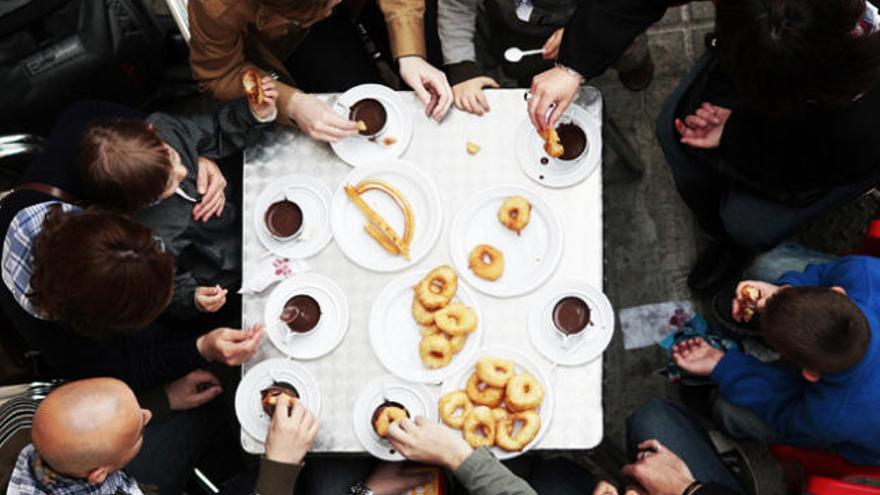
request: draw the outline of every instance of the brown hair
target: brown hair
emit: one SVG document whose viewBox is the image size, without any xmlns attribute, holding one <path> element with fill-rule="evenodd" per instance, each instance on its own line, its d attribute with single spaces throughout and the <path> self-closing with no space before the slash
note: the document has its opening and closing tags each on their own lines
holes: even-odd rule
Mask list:
<svg viewBox="0 0 880 495">
<path fill-rule="evenodd" d="M 844 371 L 856 365 L 864 356 L 871 337 L 871 331 L 866 318 L 858 306 L 846 296 L 828 288 L 814 287 L 791 287 L 779 291 L 768 301 L 760 319 L 760 326 L 766 340 L 784 356 L 806 369 L 821 373 L 831 373 Z"/>
<path fill-rule="evenodd" d="M 150 229 L 121 214 L 90 210 L 80 213 L 65 213 L 56 205 L 46 217 L 41 231 L 34 242 L 34 271 L 31 280 L 32 293 L 28 295 L 36 306 L 51 319 L 62 322 L 79 334 L 98 338 L 130 333 L 146 326 L 157 318 L 170 302 L 173 289 L 174 265 L 173 258 L 158 245 Z"/>
<path fill-rule="evenodd" d="M 102 206 L 126 212 L 134 212 L 157 201 L 167 186 L 173 168 L 167 149 L 154 128 L 144 121 L 132 120 L 117 120 L 94 125 L 85 132 L 82 140 L 77 164 L 84 197 L 93 202 Z"/>
</svg>

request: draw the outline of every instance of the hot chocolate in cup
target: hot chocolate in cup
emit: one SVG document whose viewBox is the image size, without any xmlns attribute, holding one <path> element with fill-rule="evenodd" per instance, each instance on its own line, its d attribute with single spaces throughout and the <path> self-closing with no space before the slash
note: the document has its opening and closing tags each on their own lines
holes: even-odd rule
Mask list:
<svg viewBox="0 0 880 495">
<path fill-rule="evenodd" d="M 583 155 L 587 148 L 588 143 L 586 134 L 583 129 L 574 122 L 566 122 L 558 125 L 556 129 L 560 142 L 564 149 L 562 156 L 558 157 L 558 160 L 567 161 L 577 160 Z"/>
<path fill-rule="evenodd" d="M 590 323 L 591 312 L 590 308 L 584 300 L 575 296 L 566 296 L 559 300 L 555 305 L 552 311 L 552 316 L 553 324 L 559 334 L 565 339 L 582 333 Z"/>
<path fill-rule="evenodd" d="M 275 238 L 282 241 L 286 241 L 294 239 L 301 234 L 303 225 L 303 213 L 300 207 L 294 202 L 287 199 L 282 199 L 271 204 L 267 209 L 264 215 L 264 223 L 269 233 Z"/>
<path fill-rule="evenodd" d="M 372 98 L 364 98 L 351 105 L 348 119 L 355 122 L 362 121 L 367 129 L 359 130 L 359 134 L 366 137 L 374 137 L 381 133 L 384 129 L 387 123 L 387 112 L 385 107 L 379 100 Z"/>
<path fill-rule="evenodd" d="M 319 304 L 313 297 L 303 294 L 299 294 L 288 299 L 283 308 L 282 313 L 279 318 L 288 328 L 294 334 L 302 335 L 312 332 L 317 326 L 321 317 L 321 309 Z"/>
</svg>

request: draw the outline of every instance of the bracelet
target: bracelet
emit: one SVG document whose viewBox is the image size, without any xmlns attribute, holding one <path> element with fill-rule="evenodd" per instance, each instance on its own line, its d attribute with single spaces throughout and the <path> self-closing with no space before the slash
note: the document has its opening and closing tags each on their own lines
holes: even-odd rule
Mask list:
<svg viewBox="0 0 880 495">
<path fill-rule="evenodd" d="M 563 70 L 574 77 L 578 79 L 582 85 L 585 81 L 584 76 L 578 72 L 578 71 L 556 61 L 555 67 Z"/>
<path fill-rule="evenodd" d="M 367 487 L 364 483 L 360 482 L 350 488 L 349 495 L 374 495 L 374 492 Z"/>
<path fill-rule="evenodd" d="M 702 487 L 702 482 L 695 480 L 690 484 L 686 487 L 682 493 L 682 495 L 693 495 L 696 491 Z"/>
</svg>

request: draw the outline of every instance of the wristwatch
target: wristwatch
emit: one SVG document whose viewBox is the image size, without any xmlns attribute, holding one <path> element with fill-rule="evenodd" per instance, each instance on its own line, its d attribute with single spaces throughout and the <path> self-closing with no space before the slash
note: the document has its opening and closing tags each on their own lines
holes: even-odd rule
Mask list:
<svg viewBox="0 0 880 495">
<path fill-rule="evenodd" d="M 374 492 L 361 482 L 359 482 L 350 488 L 349 495 L 374 495 Z"/>
</svg>

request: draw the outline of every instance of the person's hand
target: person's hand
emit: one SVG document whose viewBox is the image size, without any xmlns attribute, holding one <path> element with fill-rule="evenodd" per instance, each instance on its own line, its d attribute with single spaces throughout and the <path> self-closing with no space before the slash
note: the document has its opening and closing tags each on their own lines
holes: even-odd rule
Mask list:
<svg viewBox="0 0 880 495">
<path fill-rule="evenodd" d="M 698 376 L 709 376 L 715 368 L 718 363 L 724 356 L 725 352 L 711 346 L 701 338 L 698 337 L 685 340 L 673 346 L 673 351 L 672 356 L 675 363 L 679 368 L 692 374 Z"/>
<path fill-rule="evenodd" d="M 197 369 L 178 379 L 164 386 L 169 403 L 170 409 L 175 411 L 188 410 L 201 406 L 219 396 L 223 391 L 219 381 L 214 374 L 201 369 Z"/>
<path fill-rule="evenodd" d="M 268 429 L 265 445 L 265 457 L 271 461 L 289 464 L 296 464 L 300 463 L 310 448 L 319 430 L 319 422 L 311 412 L 299 401 L 283 394 L 278 397 L 278 401 Z"/>
<path fill-rule="evenodd" d="M 758 290 L 759 294 L 757 301 L 757 310 L 762 311 L 771 297 L 783 287 L 768 283 L 759 281 L 749 281 L 741 281 L 736 288 L 735 296 L 732 302 L 732 317 L 737 321 L 742 321 L 745 302 L 742 292 L 743 287 L 747 285 L 753 287 Z"/>
<path fill-rule="evenodd" d="M 194 220 L 206 222 L 212 217 L 218 217 L 222 215 L 226 200 L 225 193 L 227 182 L 222 172 L 215 162 L 209 159 L 199 156 L 198 161 L 197 184 L 197 190 L 201 197 L 201 201 L 193 207 L 192 214 Z"/>
<path fill-rule="evenodd" d="M 605 481 L 600 481 L 594 490 L 593 495 L 618 495 L 618 491 L 616 487 Z"/>
<path fill-rule="evenodd" d="M 443 119 L 453 102 L 453 92 L 443 72 L 430 64 L 419 56 L 404 56 L 399 59 L 400 77 L 413 89 L 417 96 L 425 105 L 425 115 L 439 122 Z"/>
<path fill-rule="evenodd" d="M 680 142 L 695 148 L 708 149 L 717 148 L 720 144 L 725 125 L 732 114 L 732 110 L 705 102 L 701 106 L 693 115 L 688 116 L 683 120 L 676 118 L 674 124 L 681 137 Z"/>
<path fill-rule="evenodd" d="M 473 451 L 460 435 L 424 417 L 419 416 L 413 421 L 408 418 L 392 423 L 389 427 L 388 437 L 394 448 L 406 458 L 413 461 L 442 466 L 452 471 L 456 470 Z"/>
<path fill-rule="evenodd" d="M 290 99 L 288 106 L 288 113 L 291 119 L 295 121 L 301 130 L 310 138 L 331 143 L 353 135 L 358 132 L 356 123 L 335 113 L 326 103 L 311 95 L 298 92 Z"/>
<path fill-rule="evenodd" d="M 197 287 L 195 294 L 195 303 L 198 310 L 202 312 L 213 313 L 221 309 L 225 303 L 228 290 L 217 285 L 212 287 Z"/>
<path fill-rule="evenodd" d="M 564 112 L 575 98 L 582 82 L 582 77 L 560 67 L 555 67 L 535 76 L 532 81 L 531 90 L 531 97 L 528 102 L 528 111 L 531 122 L 538 131 L 542 131 L 548 127 L 553 127 L 556 121 Z M 548 117 L 548 112 L 554 104 L 555 108 Z"/>
<path fill-rule="evenodd" d="M 432 482 L 434 474 L 430 469 L 423 466 L 414 466 L 403 463 L 381 463 L 363 484 L 376 495 L 399 495 Z"/>
<path fill-rule="evenodd" d="M 693 476 L 688 467 L 681 459 L 655 439 L 651 439 L 638 445 L 641 452 L 636 462 L 628 465 L 623 468 L 624 475 L 637 481 L 646 492 L 652 495 L 681 495 L 688 486 L 695 481 Z"/>
<path fill-rule="evenodd" d="M 547 40 L 543 46 L 542 58 L 546 60 L 557 60 L 564 32 L 564 28 L 560 28 L 553 33 Z"/>
<path fill-rule="evenodd" d="M 465 81 L 455 85 L 452 89 L 453 90 L 455 106 L 463 111 L 481 116 L 490 111 L 490 107 L 482 90 L 485 87 L 499 88 L 499 84 L 494 79 L 484 76 L 480 76 Z"/>
<path fill-rule="evenodd" d="M 264 331 L 264 325 L 258 324 L 250 327 L 245 330 L 238 330 L 227 328 L 218 328 L 198 338 L 196 343 L 198 351 L 202 357 L 209 361 L 221 362 L 229 366 L 237 366 L 250 359 L 256 351 Z"/>
<path fill-rule="evenodd" d="M 266 76 L 261 79 L 260 83 L 264 93 L 264 99 L 263 103 L 258 105 L 248 99 L 248 103 L 254 115 L 256 115 L 259 119 L 264 121 L 269 118 L 275 113 L 276 101 L 279 94 L 274 81 L 271 77 Z"/>
</svg>

